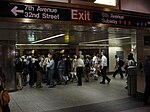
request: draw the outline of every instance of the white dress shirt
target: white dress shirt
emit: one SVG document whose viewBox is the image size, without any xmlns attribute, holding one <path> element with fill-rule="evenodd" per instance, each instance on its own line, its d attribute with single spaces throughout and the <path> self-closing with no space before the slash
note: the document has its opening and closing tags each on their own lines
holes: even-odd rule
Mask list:
<svg viewBox="0 0 150 112">
<path fill-rule="evenodd" d="M 76 63 L 76 67 L 84 67 L 84 61 L 80 58 L 78 59 L 77 59 Z"/>
<path fill-rule="evenodd" d="M 102 55 L 101 62 L 101 68 L 103 69 L 104 66 L 107 66 L 107 60 L 106 56 Z"/>
</svg>

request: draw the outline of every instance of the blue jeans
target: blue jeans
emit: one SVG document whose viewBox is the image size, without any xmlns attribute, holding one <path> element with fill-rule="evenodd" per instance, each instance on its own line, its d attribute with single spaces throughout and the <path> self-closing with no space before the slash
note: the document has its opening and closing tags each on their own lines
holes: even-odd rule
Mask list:
<svg viewBox="0 0 150 112">
<path fill-rule="evenodd" d="M 55 81 L 53 77 L 54 77 L 54 70 L 53 69 L 49 69 L 47 70 L 48 76 L 48 82 L 50 86 L 53 86 Z"/>
</svg>

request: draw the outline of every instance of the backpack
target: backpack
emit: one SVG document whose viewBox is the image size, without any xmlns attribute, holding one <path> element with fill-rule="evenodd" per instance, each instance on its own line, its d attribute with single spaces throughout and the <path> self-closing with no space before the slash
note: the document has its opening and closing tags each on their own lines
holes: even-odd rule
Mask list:
<svg viewBox="0 0 150 112">
<path fill-rule="evenodd" d="M 120 59 L 119 62 L 119 66 L 121 67 L 126 63 L 124 61 Z"/>
<path fill-rule="evenodd" d="M 86 60 L 85 63 L 85 67 L 88 68 L 90 67 L 90 63 L 89 60 Z"/>
<path fill-rule="evenodd" d="M 65 69 L 66 67 L 66 65 L 65 60 L 61 60 L 59 63 L 59 69 Z"/>
</svg>

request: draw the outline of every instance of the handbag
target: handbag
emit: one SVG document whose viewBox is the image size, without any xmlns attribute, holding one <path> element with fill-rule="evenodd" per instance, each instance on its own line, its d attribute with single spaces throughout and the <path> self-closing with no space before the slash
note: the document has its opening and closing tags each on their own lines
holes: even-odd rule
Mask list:
<svg viewBox="0 0 150 112">
<path fill-rule="evenodd" d="M 2 111 L 5 112 L 10 112 L 10 109 L 8 104 L 2 106 Z"/>
<path fill-rule="evenodd" d="M 3 112 L 10 112 L 10 110 L 9 105 L 4 103 L 4 100 L 3 95 L 6 90 L 3 90 L 2 93 L 2 103 L 3 105 L 1 105 L 2 109 Z M 4 105 L 4 104 L 5 104 L 6 105 Z"/>
</svg>

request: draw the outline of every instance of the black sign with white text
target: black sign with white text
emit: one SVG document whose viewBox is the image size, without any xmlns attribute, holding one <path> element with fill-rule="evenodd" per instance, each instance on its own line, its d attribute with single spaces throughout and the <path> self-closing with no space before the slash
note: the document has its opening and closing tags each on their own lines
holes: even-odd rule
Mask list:
<svg viewBox="0 0 150 112">
<path fill-rule="evenodd" d="M 70 17 L 71 13 L 69 9 L 62 8 L 49 6 L 44 5 L 28 4 L 20 3 L 0 2 L 0 3 L 0 17 L 8 17 L 19 18 L 23 18 L 40 19 L 57 20 L 70 21 L 71 19 Z"/>
<path fill-rule="evenodd" d="M 150 20 L 149 18 L 141 17 L 134 15 L 128 15 L 119 13 L 109 12 L 105 12 L 97 10 L 91 10 L 77 9 L 65 7 L 45 5 L 37 4 L 25 3 L 0 1 L 0 16 L 1 18 L 5 17 L 12 18 L 26 18 L 33 19 L 50 20 L 63 21 L 67 21 L 91 23 L 98 23 L 115 25 L 131 27 L 138 27 L 149 28 L 150 26 Z"/>
<path fill-rule="evenodd" d="M 122 14 L 116 13 L 106 12 L 102 12 L 102 23 L 105 24 L 111 24 L 116 25 L 127 26 L 142 27 L 150 27 L 150 19 L 140 17 Z"/>
</svg>

